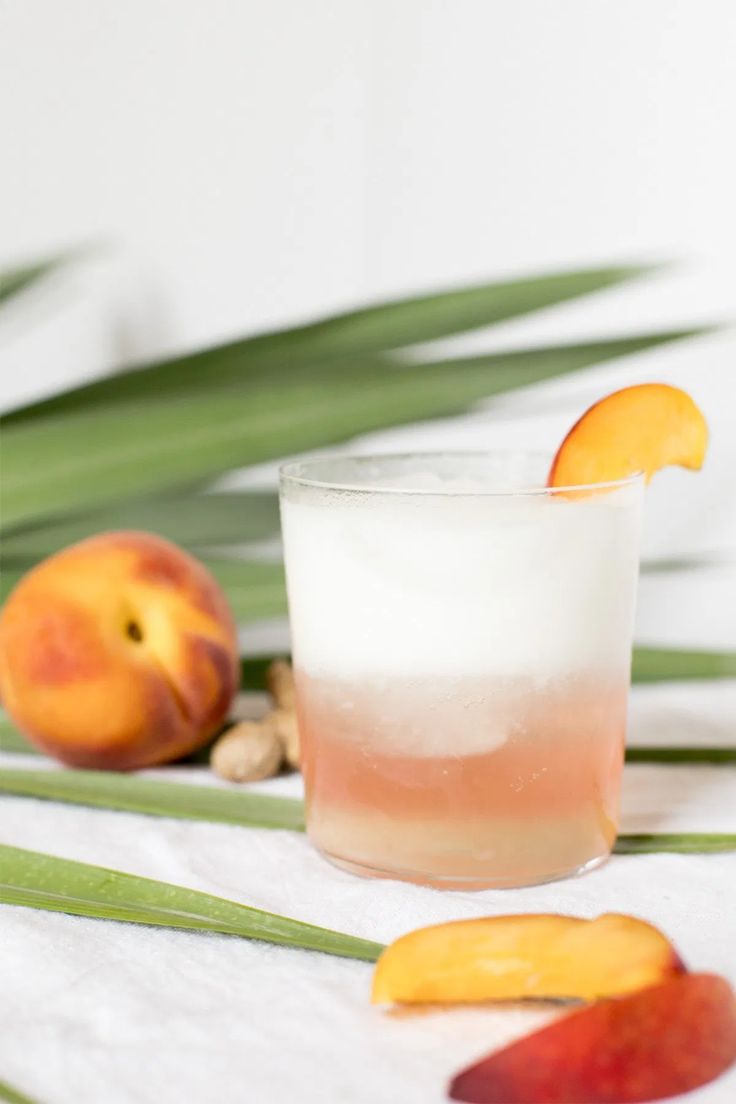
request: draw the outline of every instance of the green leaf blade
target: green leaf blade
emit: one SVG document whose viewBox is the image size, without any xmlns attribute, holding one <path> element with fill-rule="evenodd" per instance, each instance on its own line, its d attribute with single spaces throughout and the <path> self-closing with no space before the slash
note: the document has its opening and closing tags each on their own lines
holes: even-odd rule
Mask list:
<svg viewBox="0 0 736 1104">
<path fill-rule="evenodd" d="M 0 1081 L 0 1100 L 8 1104 L 39 1104 L 38 1098 L 32 1098 L 15 1088 L 5 1081 Z"/>
<path fill-rule="evenodd" d="M 272 491 L 232 491 L 159 496 L 107 505 L 90 513 L 14 530 L 3 534 L 1 555 L 3 564 L 28 566 L 72 544 L 103 531 L 129 529 L 153 532 L 196 553 L 216 546 L 239 545 L 267 540 L 279 534 L 278 495 Z"/>
<path fill-rule="evenodd" d="M 0 271 L 0 305 L 28 290 L 31 286 L 43 279 L 69 260 L 69 255 L 63 254 L 36 262 L 19 265 Z"/>
<path fill-rule="evenodd" d="M 173 782 L 111 772 L 67 769 L 41 770 L 0 769 L 0 793 L 158 816 L 222 823 L 241 826 L 304 831 L 304 806 L 300 800 L 252 792 L 241 788 L 232 789 L 181 782 Z"/>
<path fill-rule="evenodd" d="M 613 853 L 620 855 L 663 853 L 696 854 L 723 853 L 736 851 L 736 833 L 681 833 L 677 834 L 661 833 L 649 834 L 623 834 L 618 836 Z"/>
<path fill-rule="evenodd" d="M 19 753 L 37 755 L 41 754 L 18 730 L 4 713 L 0 713 L 0 752 Z"/>
<path fill-rule="evenodd" d="M 347 364 L 311 373 L 307 379 L 285 385 L 270 381 L 255 389 L 210 386 L 205 394 L 165 401 L 160 398 L 9 425 L 3 438 L 2 514 L 5 526 L 17 526 L 68 511 L 97 509 L 110 502 L 187 486 L 230 469 L 343 442 L 363 432 L 460 413 L 476 402 L 507 389 L 693 335 L 693 331 L 678 330 L 607 341 L 511 352 L 403 367 L 381 360 L 363 361 L 354 373 Z"/>
<path fill-rule="evenodd" d="M 265 561 L 225 560 L 206 559 L 205 563 L 224 590 L 235 618 L 239 623 L 244 624 L 287 615 L 286 589 L 283 564 Z"/>
<path fill-rule="evenodd" d="M 170 928 L 221 933 L 373 962 L 383 948 L 377 943 L 268 912 L 199 891 L 98 866 L 0 844 L 0 903 L 10 904 L 103 919 L 110 919 Z"/>
<path fill-rule="evenodd" d="M 175 782 L 168 782 L 110 773 L 72 770 L 37 771 L 0 769 L 0 793 L 72 803 L 155 816 L 167 816 L 240 826 L 297 831 L 304 831 L 304 805 L 298 800 Z M 638 835 L 621 834 L 615 848 L 617 854 L 668 852 L 705 853 L 736 850 L 736 833 L 690 833 L 684 834 L 651 833 Z M 733 755 L 726 762 L 734 762 L 736 749 L 731 749 Z"/>
<path fill-rule="evenodd" d="M 302 341 L 311 342 L 317 355 L 365 354 L 396 350 L 494 325 L 614 286 L 652 271 L 645 266 L 613 266 L 606 268 L 590 269 L 540 275 L 421 295 L 368 307 L 316 323 L 302 331 Z"/>
<path fill-rule="evenodd" d="M 132 402 L 155 396 L 169 398 L 182 392 L 262 380 L 277 371 L 282 378 L 298 376 L 303 368 L 337 359 L 377 354 L 498 323 L 619 284 L 652 271 L 652 266 L 633 265 L 596 268 L 538 275 L 405 298 L 332 316 L 310 324 L 256 336 L 188 355 L 133 368 L 18 409 L 9 415 L 9 420 L 22 420 L 59 413 Z"/>
<path fill-rule="evenodd" d="M 626 763 L 677 764 L 687 765 L 696 764 L 725 765 L 736 764 L 736 747 L 710 746 L 648 746 L 640 745 L 626 748 Z"/>
<path fill-rule="evenodd" d="M 632 680 L 637 683 L 647 683 L 667 681 L 736 678 L 736 652 L 700 650 L 687 650 L 636 646 L 633 655 Z"/>
</svg>

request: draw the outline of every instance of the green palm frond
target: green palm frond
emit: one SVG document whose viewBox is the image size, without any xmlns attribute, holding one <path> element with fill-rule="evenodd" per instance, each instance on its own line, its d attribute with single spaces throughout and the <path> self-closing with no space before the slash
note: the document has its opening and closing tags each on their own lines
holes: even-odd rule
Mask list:
<svg viewBox="0 0 736 1104">
<path fill-rule="evenodd" d="M 247 827 L 303 831 L 305 826 L 303 802 L 291 798 L 277 797 L 248 790 L 242 787 L 228 788 L 166 781 L 110 772 L 79 770 L 25 770 L 12 768 L 0 770 L 0 793 L 141 814 L 211 822 Z M 620 852 L 636 850 L 657 850 L 656 843 L 662 843 L 660 850 L 697 849 L 698 842 L 704 844 L 703 849 L 736 850 L 736 834 L 668 836 L 654 833 L 640 836 L 620 835 Z M 732 764 L 736 759 L 736 749 L 730 749 Z"/>
<path fill-rule="evenodd" d="M 29 420 L 6 426 L 3 445 L 4 473 L 1 513 L 6 527 L 173 488 L 184 488 L 233 468 L 341 442 L 364 432 L 462 412 L 476 401 L 520 383 L 558 376 L 564 372 L 692 335 L 694 331 L 682 330 L 588 344 L 401 366 L 384 358 L 334 364 L 317 369 L 298 381 L 275 378 L 247 388 L 209 386 L 206 393 L 165 400 L 157 397 Z"/>
<path fill-rule="evenodd" d="M 215 547 L 257 543 L 277 536 L 279 532 L 279 515 L 278 496 L 272 491 L 234 491 L 219 493 L 163 494 L 102 507 L 91 512 L 73 515 L 52 521 L 18 528 L 4 534 L 0 551 L 0 567 L 24 568 L 82 539 L 110 529 L 139 529 L 156 533 L 196 553 Z"/>
<path fill-rule="evenodd" d="M 328 317 L 313 323 L 250 337 L 190 354 L 123 370 L 112 377 L 67 390 L 48 399 L 27 404 L 10 414 L 7 420 L 20 420 L 159 397 L 163 399 L 178 398 L 186 391 L 255 384 L 272 378 L 275 372 L 282 379 L 297 379 L 317 366 L 339 361 L 359 367 L 363 358 L 489 326 L 598 291 L 654 271 L 657 266 L 629 265 L 577 270 L 488 283 L 397 300 Z"/>
<path fill-rule="evenodd" d="M 37 1098 L 32 1098 L 12 1086 L 6 1081 L 0 1080 L 0 1100 L 8 1104 L 40 1104 Z"/>
<path fill-rule="evenodd" d="M 0 271 L 0 306 L 22 293 L 68 262 L 71 258 L 72 254 L 60 254 L 40 261 L 19 265 Z"/>
<path fill-rule="evenodd" d="M 383 948 L 374 942 L 261 910 L 195 890 L 118 871 L 0 844 L 0 903 L 97 918 L 193 931 L 214 932 L 373 962 Z"/>
</svg>

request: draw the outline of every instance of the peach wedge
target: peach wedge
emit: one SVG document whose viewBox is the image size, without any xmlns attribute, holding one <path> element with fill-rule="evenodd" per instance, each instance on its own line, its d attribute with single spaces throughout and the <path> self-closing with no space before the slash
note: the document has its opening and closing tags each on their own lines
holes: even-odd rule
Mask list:
<svg viewBox="0 0 736 1104">
<path fill-rule="evenodd" d="M 398 939 L 381 954 L 374 973 L 372 996 L 373 1003 L 473 1002 L 554 998 L 593 1000 L 600 997 L 626 994 L 658 982 L 685 969 L 670 943 L 658 929 L 639 919 L 621 914 L 605 914 L 593 920 L 553 914 L 496 916 L 448 923 L 417 930 Z"/>
<path fill-rule="evenodd" d="M 663 384 L 645 384 L 625 388 L 611 394 L 589 408 L 567 434 L 554 459 L 547 482 L 550 487 L 569 487 L 614 481 L 643 472 L 648 481 L 655 472 L 666 466 L 677 465 L 691 469 L 701 469 L 708 442 L 708 429 L 704 416 L 691 397 L 679 388 Z"/>
<path fill-rule="evenodd" d="M 472 1104 L 637 1104 L 669 1098 L 705 1085 L 727 1070 L 736 1059 L 736 1003 L 730 985 L 720 977 L 706 974 L 685 974 L 624 998 L 606 1000 L 572 1013 L 486 1057 L 454 1078 L 448 1091 L 451 1099 Z"/>
</svg>

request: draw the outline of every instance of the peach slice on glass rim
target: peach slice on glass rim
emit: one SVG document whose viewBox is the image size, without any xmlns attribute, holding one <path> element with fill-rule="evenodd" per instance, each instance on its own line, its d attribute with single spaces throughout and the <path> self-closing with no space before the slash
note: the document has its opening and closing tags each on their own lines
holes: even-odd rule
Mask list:
<svg viewBox="0 0 736 1104">
<path fill-rule="evenodd" d="M 648 482 L 655 472 L 666 466 L 676 465 L 695 470 L 702 468 L 708 441 L 708 428 L 702 412 L 686 392 L 670 385 L 653 383 L 628 387 L 614 392 L 591 406 L 575 424 L 564 439 L 553 461 L 548 479 L 548 486 L 562 488 L 614 481 L 643 472 Z"/>
<path fill-rule="evenodd" d="M 710 1082 L 728 1069 L 736 1059 L 736 1000 L 729 984 L 717 975 L 686 974 L 625 997 L 607 1000 L 575 1011 L 493 1053 L 456 1075 L 448 1089 L 451 1099 L 476 1104 L 641 1104 L 683 1094 Z"/>
<path fill-rule="evenodd" d="M 620 914 L 604 914 L 593 920 L 554 914 L 531 914 L 492 917 L 451 922 L 420 929 L 399 938 L 381 954 L 374 972 L 372 999 L 373 1003 L 473 1002 L 554 998 L 592 1000 L 600 997 L 626 994 L 651 985 L 685 969 L 667 938 L 656 928 L 643 920 Z"/>
</svg>

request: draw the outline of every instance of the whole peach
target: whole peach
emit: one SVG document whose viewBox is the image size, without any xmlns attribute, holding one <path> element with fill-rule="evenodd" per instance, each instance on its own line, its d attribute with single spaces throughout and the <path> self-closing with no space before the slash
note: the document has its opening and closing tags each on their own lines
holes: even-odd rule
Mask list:
<svg viewBox="0 0 736 1104">
<path fill-rule="evenodd" d="M 13 720 L 39 748 L 74 766 L 130 770 L 173 760 L 189 753 L 207 741 L 225 719 L 238 684 L 239 668 L 235 623 L 220 587 L 202 564 L 167 540 L 141 531 L 105 532 L 58 552 L 30 571 L 13 589 L 0 615 L 0 697 Z"/>
</svg>

